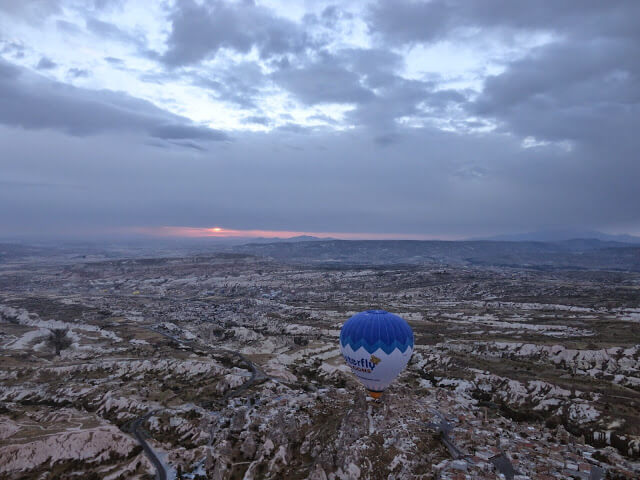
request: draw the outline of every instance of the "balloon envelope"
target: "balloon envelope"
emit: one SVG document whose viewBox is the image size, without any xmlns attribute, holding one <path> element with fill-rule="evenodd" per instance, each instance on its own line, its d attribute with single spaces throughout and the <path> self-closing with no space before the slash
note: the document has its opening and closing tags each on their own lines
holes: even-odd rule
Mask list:
<svg viewBox="0 0 640 480">
<path fill-rule="evenodd" d="M 382 391 L 386 389 L 406 366 L 412 354 L 414 343 L 412 330 L 405 320 L 398 316 L 383 310 L 368 310 L 354 315 L 343 325 L 340 335 L 340 349 L 347 364 L 351 367 L 352 371 L 376 399 Z"/>
</svg>

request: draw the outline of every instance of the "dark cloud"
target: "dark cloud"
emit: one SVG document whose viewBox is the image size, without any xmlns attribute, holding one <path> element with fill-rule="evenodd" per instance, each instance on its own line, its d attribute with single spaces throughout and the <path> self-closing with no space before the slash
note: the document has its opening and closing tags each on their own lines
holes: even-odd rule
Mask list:
<svg viewBox="0 0 640 480">
<path fill-rule="evenodd" d="M 308 134 L 314 131 L 314 127 L 306 127 L 297 123 L 289 122 L 279 126 L 274 130 L 277 132 L 283 132 L 297 134 Z"/>
<path fill-rule="evenodd" d="M 588 1 L 538 2 L 511 2 L 503 0 L 468 2 L 457 0 L 435 0 L 428 2 L 382 0 L 372 6 L 369 16 L 369 29 L 380 40 L 394 44 L 428 43 L 446 39 L 464 43 L 509 35 L 545 32 L 552 34 L 547 43 L 524 53 L 518 60 L 504 60 L 504 72 L 487 78 L 476 101 L 467 103 L 454 90 L 440 96 L 440 101 L 455 103 L 477 118 L 497 122 L 500 131 L 540 140 L 588 144 L 591 148 L 605 151 L 609 146 L 615 150 L 639 146 L 632 133 L 640 127 L 640 111 L 638 105 L 640 94 L 640 31 L 637 27 L 637 20 L 640 16 L 640 2 L 631 1 L 610 2 Z M 439 99 L 432 95 L 430 107 Z"/>
<path fill-rule="evenodd" d="M 13 41 L 2 41 L 0 38 L 0 44 L 2 44 L 2 48 L 0 51 L 0 53 L 5 54 L 10 54 L 13 58 L 18 59 L 24 58 L 26 49 L 24 45 L 20 43 Z"/>
<path fill-rule="evenodd" d="M 84 69 L 76 68 L 70 68 L 67 72 L 67 73 L 70 77 L 77 78 L 85 78 L 89 76 L 90 75 L 88 70 Z"/>
<path fill-rule="evenodd" d="M 227 140 L 228 136 L 223 132 L 207 128 L 187 125 L 171 124 L 154 126 L 150 131 L 150 135 L 157 138 L 173 140 L 182 140 L 186 139 L 220 141 L 221 140 Z"/>
<path fill-rule="evenodd" d="M 208 150 L 207 149 L 200 145 L 194 142 L 185 140 L 176 141 L 171 139 L 168 143 L 175 146 L 182 148 L 186 148 L 191 149 L 198 152 L 205 152 Z"/>
<path fill-rule="evenodd" d="M 244 123 L 249 124 L 255 124 L 264 125 L 266 126 L 271 124 L 271 120 L 268 117 L 260 115 L 253 115 L 244 119 Z"/>
<path fill-rule="evenodd" d="M 263 74 L 259 65 L 254 62 L 239 62 L 227 68 L 221 68 L 206 70 L 201 69 L 191 75 L 192 82 L 196 85 L 212 92 L 212 96 L 218 100 L 235 104 L 245 109 L 257 109 L 256 101 L 262 96 L 262 90 L 267 84 L 267 77 Z"/>
<path fill-rule="evenodd" d="M 82 29 L 75 24 L 61 19 L 57 19 L 56 22 L 56 28 L 62 32 L 69 34 L 76 35 L 82 33 Z"/>
<path fill-rule="evenodd" d="M 65 2 L 65 0 L 0 0 L 0 12 L 4 12 L 18 18 L 34 23 L 39 22 L 53 15 L 61 14 L 65 8 L 70 8 L 78 11 L 82 14 L 88 12 L 96 12 L 121 7 L 123 0 L 86 0 L 76 3 Z"/>
<path fill-rule="evenodd" d="M 59 13 L 61 10 L 61 6 L 62 0 L 22 0 L 18 1 L 12 0 L 0 0 L 0 12 L 4 12 L 8 14 L 23 18 L 30 21 L 40 20 L 47 17 L 52 14 Z"/>
<path fill-rule="evenodd" d="M 2 104 L 0 111 L 0 123 L 30 129 L 53 129 L 63 131 L 73 135 L 80 136 L 117 131 L 123 133 L 140 133 L 171 140 L 183 139 L 214 141 L 227 139 L 226 135 L 222 132 L 194 125 L 186 119 L 169 113 L 156 107 L 150 103 L 124 94 L 105 90 L 97 91 L 82 89 L 49 80 L 7 63 L 0 61 L 0 97 Z"/>
<path fill-rule="evenodd" d="M 124 62 L 122 59 L 114 57 L 108 56 L 103 58 L 105 59 L 104 60 L 110 64 L 116 66 L 124 66 Z"/>
<path fill-rule="evenodd" d="M 353 104 L 355 108 L 346 114 L 347 123 L 369 129 L 378 145 L 388 145 L 401 137 L 398 121 L 405 117 L 412 117 L 421 121 L 439 118 L 453 106 L 466 103 L 466 93 L 448 89 L 440 90 L 437 83 L 433 81 L 411 80 L 402 77 L 397 73 L 405 66 L 402 57 L 391 51 L 379 48 L 375 49 L 343 49 L 331 54 L 324 52 L 296 67 L 280 69 L 271 75 L 274 82 L 291 93 L 304 104 L 309 105 L 328 103 Z"/>
<path fill-rule="evenodd" d="M 391 43 L 408 43 L 431 42 L 460 35 L 465 36 L 486 36 L 490 31 L 506 33 L 540 31 L 548 31 L 588 38 L 598 31 L 609 30 L 617 35 L 638 37 L 637 20 L 640 16 L 640 4 L 634 0 L 623 0 L 615 2 L 603 2 L 596 0 L 577 0 L 525 2 L 514 2 L 507 0 L 488 0 L 480 2 L 468 2 L 464 0 L 433 0 L 428 2 L 411 0 L 380 0 L 371 7 L 368 20 L 370 32 Z"/>
<path fill-rule="evenodd" d="M 398 54 L 388 49 L 378 48 L 373 49 L 347 49 L 341 50 L 338 54 L 337 61 L 345 65 L 348 65 L 350 69 L 360 74 L 364 83 L 370 88 L 385 87 L 395 82 L 398 77 L 398 72 L 404 68 L 404 59 Z"/>
<path fill-rule="evenodd" d="M 374 142 L 378 145 L 385 147 L 393 144 L 399 141 L 401 137 L 396 133 L 385 133 L 374 136 Z"/>
<path fill-rule="evenodd" d="M 353 103 L 358 104 L 370 101 L 375 97 L 374 93 L 361 84 L 361 77 L 358 73 L 348 69 L 341 65 L 331 55 L 322 55 L 319 60 L 298 68 L 280 70 L 272 75 L 274 81 L 292 93 L 302 102 L 308 105 L 323 103 Z"/>
<path fill-rule="evenodd" d="M 336 125 L 338 124 L 337 120 L 334 119 L 326 115 L 320 114 L 317 114 L 307 117 L 307 120 L 315 121 L 319 121 L 329 125 Z"/>
<path fill-rule="evenodd" d="M 333 25 L 344 19 L 351 20 L 354 15 L 340 8 L 336 5 L 331 5 L 324 8 L 321 14 L 320 18 L 325 22 Z"/>
<path fill-rule="evenodd" d="M 348 118 L 355 124 L 368 126 L 378 131 L 383 130 L 388 133 L 393 133 L 398 127 L 397 121 L 403 118 L 410 117 L 422 118 L 426 119 L 431 116 L 438 116 L 448 104 L 455 99 L 459 101 L 463 97 L 459 94 L 455 95 L 445 92 L 439 92 L 435 90 L 436 86 L 432 83 L 418 80 L 409 80 L 396 76 L 393 81 L 378 89 L 375 101 L 362 105 L 348 114 Z"/>
<path fill-rule="evenodd" d="M 57 67 L 57 64 L 47 57 L 42 57 L 39 61 L 36 67 L 39 70 L 48 70 L 53 69 Z"/>
<path fill-rule="evenodd" d="M 302 22 L 305 26 L 310 27 L 323 28 L 327 30 L 324 34 L 325 35 L 332 31 L 338 30 L 344 24 L 348 25 L 349 21 L 353 20 L 354 14 L 336 5 L 330 5 L 325 7 L 319 15 L 312 13 L 308 13 L 304 15 Z M 332 39 L 328 38 L 325 40 L 329 41 Z"/>
<path fill-rule="evenodd" d="M 124 6 L 125 0 L 89 0 L 85 3 L 88 4 L 90 8 L 97 11 L 108 10 L 120 9 Z"/>
<path fill-rule="evenodd" d="M 388 50 L 380 49 L 343 49 L 333 53 L 319 52 L 311 59 L 303 58 L 299 65 L 294 67 L 288 64 L 280 67 L 271 77 L 277 84 L 294 94 L 302 102 L 310 105 L 324 103 L 346 103 L 361 104 L 370 102 L 377 97 L 373 89 L 391 87 L 399 81 L 396 72 L 405 65 L 401 56 Z"/>
<path fill-rule="evenodd" d="M 629 165 L 625 170 L 609 170 L 611 159 L 585 149 L 567 151 L 550 146 L 523 150 L 518 139 L 508 135 L 470 135 L 444 132 L 434 128 L 415 129 L 405 132 L 402 139 L 381 148 L 356 132 L 307 131 L 305 135 L 276 131 L 265 134 L 241 134 L 234 143 L 213 143 L 209 156 L 183 147 L 164 149 L 141 146 L 135 139 L 114 133 L 88 138 L 70 137 L 57 132 L 0 128 L 3 149 L 2 164 L 4 178 L 25 182 L 83 185 L 85 189 L 0 189 L 0 203 L 15 205 L 13 209 L 0 209 L 0 232 L 14 232 L 37 225 L 41 234 L 63 230 L 68 227 L 99 228 L 138 225 L 181 225 L 294 230 L 472 234 L 564 224 L 577 226 L 621 229 L 638 225 L 637 186 L 640 164 Z"/>
<path fill-rule="evenodd" d="M 143 36 L 130 34 L 116 25 L 111 23 L 100 20 L 94 17 L 89 17 L 85 19 L 86 27 L 89 31 L 100 37 L 114 40 L 135 45 L 141 48 L 145 47 L 146 41 Z"/>
<path fill-rule="evenodd" d="M 505 61 L 503 73 L 487 77 L 477 100 L 466 104 L 451 91 L 449 100 L 464 106 L 467 112 L 477 118 L 496 121 L 501 131 L 539 140 L 587 144 L 594 150 L 621 149 L 639 146 L 632 132 L 640 127 L 640 30 L 635 19 L 640 18 L 640 2 L 556 2 L 548 5 L 538 2 L 519 4 L 495 0 L 470 4 L 466 2 L 434 0 L 430 2 L 379 2 L 372 10 L 370 27 L 388 41 L 399 43 L 428 42 L 444 38 L 460 38 L 459 32 L 464 28 L 486 36 L 506 31 L 525 33 L 544 31 L 554 34 L 548 43 L 524 53 L 517 60 Z"/>
<path fill-rule="evenodd" d="M 523 59 L 510 63 L 504 73 L 487 78 L 483 92 L 475 102 L 473 111 L 478 115 L 494 117 L 505 122 L 505 128 L 524 136 L 534 136 L 541 139 L 592 142 L 597 139 L 605 142 L 638 129 L 640 124 L 640 45 L 618 39 L 595 39 L 591 41 L 565 42 L 541 47 Z"/>
<path fill-rule="evenodd" d="M 240 2 L 232 3 L 220 1 L 207 2 L 201 5 L 192 0 L 186 0 L 177 3 L 171 15 L 171 31 L 168 41 L 168 49 L 161 59 L 167 65 L 173 67 L 196 63 L 215 54 L 221 49 L 229 49 L 245 54 L 255 47 L 263 58 L 290 53 L 299 53 L 309 45 L 309 40 L 304 30 L 297 24 L 278 16 L 272 11 L 249 2 Z"/>
</svg>

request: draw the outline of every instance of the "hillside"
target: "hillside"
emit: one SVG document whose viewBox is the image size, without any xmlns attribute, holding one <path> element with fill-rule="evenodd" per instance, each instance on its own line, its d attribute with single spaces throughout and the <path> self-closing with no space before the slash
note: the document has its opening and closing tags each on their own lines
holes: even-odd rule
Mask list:
<svg viewBox="0 0 640 480">
<path fill-rule="evenodd" d="M 277 260 L 298 263 L 325 263 L 383 265 L 400 264 L 469 266 L 473 265 L 519 267 L 550 269 L 602 269 L 632 271 L 640 271 L 640 246 L 631 246 L 623 243 L 590 239 L 579 239 L 559 242 L 454 241 L 349 241 L 341 240 L 260 244 L 252 243 L 235 247 L 233 251 L 273 258 Z"/>
</svg>

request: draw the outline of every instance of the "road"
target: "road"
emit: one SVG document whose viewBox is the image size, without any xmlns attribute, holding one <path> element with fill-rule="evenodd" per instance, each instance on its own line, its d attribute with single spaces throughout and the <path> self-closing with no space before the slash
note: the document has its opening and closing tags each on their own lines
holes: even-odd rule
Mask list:
<svg viewBox="0 0 640 480">
<path fill-rule="evenodd" d="M 208 345 L 199 345 L 194 343 L 194 341 L 180 339 L 168 333 L 149 327 L 148 329 L 153 332 L 164 336 L 186 347 L 199 349 L 213 355 L 223 353 L 235 356 L 245 363 L 251 372 L 251 377 L 241 385 L 228 391 L 223 398 L 224 400 L 238 395 L 248 389 L 256 383 L 270 378 L 253 362 L 240 352 L 235 350 L 231 350 L 219 347 L 212 347 Z"/>
<path fill-rule="evenodd" d="M 156 470 L 156 480 L 168 480 L 168 471 L 157 455 L 155 451 L 149 446 L 140 430 L 139 430 L 141 426 L 149 417 L 158 412 L 158 409 L 147 413 L 133 420 L 130 425 L 130 431 L 142 447 L 144 452 L 151 462 Z"/>
<path fill-rule="evenodd" d="M 432 412 L 438 420 L 437 422 L 432 422 L 426 423 L 427 427 L 432 428 L 440 433 L 440 438 L 442 442 L 448 450 L 453 459 L 459 459 L 464 457 L 467 455 L 458 448 L 449 436 L 449 433 L 453 430 L 453 426 L 449 423 L 444 415 L 437 410 L 433 410 Z"/>
<path fill-rule="evenodd" d="M 264 372 L 243 354 L 237 351 L 220 348 L 216 349 L 210 346 L 195 345 L 192 341 L 183 340 L 164 332 L 149 327 L 149 330 L 162 335 L 184 346 L 191 348 L 196 347 L 204 350 L 211 354 L 220 353 L 227 353 L 237 357 L 248 366 L 251 373 L 251 377 L 241 385 L 235 388 L 228 390 L 222 400 L 227 400 L 242 393 L 255 384 L 255 383 L 269 378 Z M 139 429 L 147 419 L 161 410 L 153 410 L 138 417 L 130 423 L 129 430 L 142 447 L 144 452 L 151 462 L 156 470 L 156 480 L 168 480 L 169 473 L 165 466 L 160 460 L 157 454 L 147 442 Z"/>
<path fill-rule="evenodd" d="M 454 442 L 450 437 L 449 434 L 454 428 L 442 413 L 437 410 L 432 410 L 432 412 L 437 419 L 437 422 L 431 422 L 427 423 L 427 427 L 432 428 L 439 432 L 441 441 L 445 446 L 454 460 L 463 459 L 465 462 L 469 455 L 456 446 Z M 518 473 L 514 468 L 508 456 L 503 452 L 494 456 L 489 459 L 498 472 L 502 473 L 506 479 L 510 480 L 514 478 Z"/>
</svg>

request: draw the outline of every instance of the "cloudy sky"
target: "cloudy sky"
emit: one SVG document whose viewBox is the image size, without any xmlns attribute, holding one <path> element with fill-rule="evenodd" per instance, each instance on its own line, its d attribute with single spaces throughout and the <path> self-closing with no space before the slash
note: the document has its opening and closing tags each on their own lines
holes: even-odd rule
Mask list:
<svg viewBox="0 0 640 480">
<path fill-rule="evenodd" d="M 564 0 L 520 2 L 509 0 L 395 0 L 336 2 L 317 0 L 163 1 L 127 0 L 0 0 L 0 236 L 75 236 L 141 232 L 157 235 L 261 235 L 308 232 L 350 238 L 455 238 L 542 229 L 596 229 L 640 234 L 640 5 L 639 1 Z"/>
</svg>

